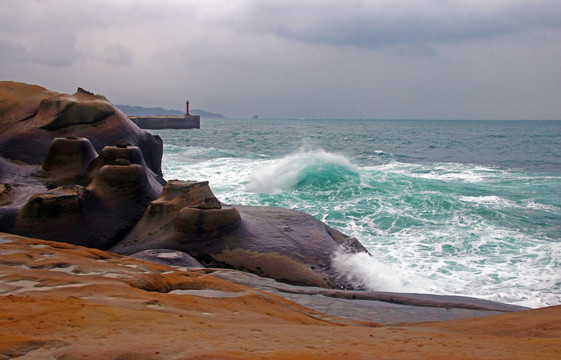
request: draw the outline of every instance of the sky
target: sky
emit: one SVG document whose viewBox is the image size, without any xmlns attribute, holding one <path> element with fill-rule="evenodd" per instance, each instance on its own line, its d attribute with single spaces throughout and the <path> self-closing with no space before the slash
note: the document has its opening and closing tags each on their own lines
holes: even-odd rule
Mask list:
<svg viewBox="0 0 561 360">
<path fill-rule="evenodd" d="M 107 96 L 112 103 L 183 110 L 186 98 L 190 100 L 192 108 L 216 112 L 232 118 L 246 118 L 257 114 L 263 118 L 465 119 L 561 119 L 561 0 L 555 0 L 297 0 L 188 0 L 174 1 L 110 0 L 1 0 L 0 5 L 0 79 L 37 84 L 58 92 L 74 93 L 78 87 Z"/>
</svg>

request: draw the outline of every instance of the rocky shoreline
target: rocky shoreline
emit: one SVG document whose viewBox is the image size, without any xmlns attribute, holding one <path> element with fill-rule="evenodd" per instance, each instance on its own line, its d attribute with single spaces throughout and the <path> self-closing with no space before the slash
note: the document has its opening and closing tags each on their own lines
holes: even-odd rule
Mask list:
<svg viewBox="0 0 561 360">
<path fill-rule="evenodd" d="M 556 359 L 561 353 L 561 306 L 513 312 L 499 304 L 463 298 L 454 305 L 449 297 L 435 297 L 429 305 L 416 295 L 394 294 L 394 302 L 374 300 L 346 299 L 335 298 L 323 288 L 297 287 L 231 269 L 185 268 L 172 267 L 90 248 L 0 233 L 0 359 L 287 359 L 374 359 Z M 408 301 L 409 305 L 396 304 L 399 299 Z M 468 308 L 475 304 L 479 309 Z"/>
<path fill-rule="evenodd" d="M 139 128 L 104 97 L 80 89 L 73 95 L 57 93 L 35 85 L 4 81 L 0 83 L 0 268 L 1 322 L 0 359 L 21 356 L 25 358 L 234 358 L 337 358 L 343 356 L 361 358 L 378 350 L 383 358 L 404 358 L 383 339 L 389 338 L 402 343 L 407 358 L 437 358 L 423 347 L 440 350 L 442 358 L 496 358 L 497 353 L 510 358 L 531 358 L 540 354 L 561 354 L 559 317 L 561 307 L 533 310 L 471 298 L 374 292 L 353 289 L 330 265 L 335 251 L 367 252 L 360 242 L 299 211 L 278 208 L 239 206 L 221 203 L 214 195 L 207 181 L 166 181 L 161 174 L 162 140 Z M 541 330 L 508 326 L 514 319 L 532 319 Z M 134 342 L 146 336 L 152 339 L 132 351 L 122 349 L 123 342 Z M 452 342 L 438 343 L 427 335 L 434 331 Z M 460 349 L 468 356 L 469 350 L 478 352 L 478 356 L 458 357 Z M 212 335 L 212 328 L 220 328 L 221 343 Z M 464 321 L 470 333 L 456 327 L 456 321 Z M 412 348 L 411 339 L 420 336 L 423 340 Z M 431 320 L 438 323 L 411 325 Z M 199 324 L 185 330 L 185 324 Z M 496 333 L 503 326 L 505 336 Z"/>
</svg>

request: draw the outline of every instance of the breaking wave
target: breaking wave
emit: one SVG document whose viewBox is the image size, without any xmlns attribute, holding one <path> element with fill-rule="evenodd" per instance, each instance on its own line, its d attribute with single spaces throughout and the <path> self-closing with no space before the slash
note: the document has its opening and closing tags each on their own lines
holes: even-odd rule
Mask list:
<svg viewBox="0 0 561 360">
<path fill-rule="evenodd" d="M 358 168 L 342 155 L 330 153 L 320 150 L 316 151 L 306 152 L 289 155 L 279 160 L 273 160 L 267 165 L 254 170 L 251 174 L 247 190 L 252 192 L 273 194 L 286 190 L 296 188 L 313 188 L 317 190 L 323 190 L 332 188 L 348 182 L 359 183 L 360 177 Z"/>
</svg>

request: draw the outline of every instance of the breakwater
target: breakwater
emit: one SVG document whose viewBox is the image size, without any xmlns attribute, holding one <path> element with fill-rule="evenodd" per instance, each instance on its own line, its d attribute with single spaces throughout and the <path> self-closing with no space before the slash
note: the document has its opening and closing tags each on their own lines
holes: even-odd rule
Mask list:
<svg viewBox="0 0 561 360">
<path fill-rule="evenodd" d="M 130 119 L 138 126 L 143 129 L 200 129 L 200 116 L 196 115 L 188 115 L 186 116 L 129 116 Z"/>
</svg>

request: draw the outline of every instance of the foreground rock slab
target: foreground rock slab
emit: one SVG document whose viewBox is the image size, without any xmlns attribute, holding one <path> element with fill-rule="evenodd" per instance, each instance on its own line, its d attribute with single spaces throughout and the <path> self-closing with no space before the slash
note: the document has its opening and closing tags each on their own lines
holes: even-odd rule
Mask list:
<svg viewBox="0 0 561 360">
<path fill-rule="evenodd" d="M 383 326 L 373 322 L 358 321 L 318 312 L 296 304 L 272 293 L 218 278 L 214 269 L 185 270 L 147 262 L 89 248 L 4 234 L 0 234 L 0 359 L 163 359 L 373 359 L 555 359 L 561 356 L 561 306 L 452 321 L 414 324 L 406 323 Z"/>
<path fill-rule="evenodd" d="M 299 304 L 320 312 L 350 319 L 388 324 L 454 320 L 493 315 L 509 312 L 527 310 L 528 308 L 489 301 L 468 297 L 421 294 L 329 289 L 315 287 L 290 285 L 247 273 L 228 269 L 215 269 L 213 276 L 274 294 Z"/>
</svg>

